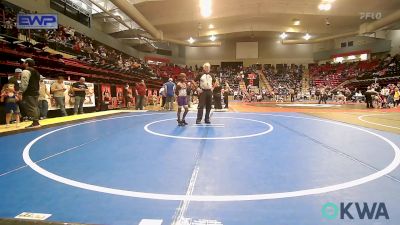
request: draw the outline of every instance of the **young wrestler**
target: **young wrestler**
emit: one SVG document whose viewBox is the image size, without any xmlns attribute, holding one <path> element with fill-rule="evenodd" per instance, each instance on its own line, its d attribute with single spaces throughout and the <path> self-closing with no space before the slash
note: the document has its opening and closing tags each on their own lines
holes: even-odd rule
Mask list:
<svg viewBox="0 0 400 225">
<path fill-rule="evenodd" d="M 185 73 L 181 73 L 178 77 L 177 88 L 176 87 L 178 108 L 177 115 L 178 126 L 183 126 L 188 125 L 185 120 L 185 118 L 188 112 L 187 92 L 187 86 L 186 75 Z M 185 111 L 184 111 L 182 119 L 181 118 L 181 109 L 183 106 Z"/>
<path fill-rule="evenodd" d="M 14 113 L 16 120 L 16 127 L 18 127 L 20 122 L 19 109 L 17 103 L 18 100 L 19 102 L 19 97 L 18 97 L 16 92 L 14 89 L 14 85 L 9 84 L 8 83 L 3 91 L 2 91 L 0 99 L 1 102 L 5 102 L 6 118 L 6 127 L 9 127 L 10 123 L 11 117 Z"/>
</svg>

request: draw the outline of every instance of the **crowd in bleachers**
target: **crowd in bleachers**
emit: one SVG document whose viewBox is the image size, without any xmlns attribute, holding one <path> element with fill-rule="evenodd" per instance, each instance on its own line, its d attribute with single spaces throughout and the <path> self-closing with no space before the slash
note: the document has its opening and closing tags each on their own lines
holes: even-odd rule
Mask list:
<svg viewBox="0 0 400 225">
<path fill-rule="evenodd" d="M 332 64 L 326 64 L 318 66 L 312 66 L 310 69 L 310 74 L 313 78 L 311 84 L 310 95 L 311 99 L 317 99 L 320 103 L 330 99 L 335 102 L 341 103 L 345 103 L 350 101 L 355 102 L 366 102 L 368 108 L 389 108 L 398 106 L 398 89 L 400 86 L 399 80 L 400 66 L 400 55 L 391 56 L 389 53 L 384 59 L 374 59 L 363 61 L 346 63 Z M 338 85 L 347 80 L 350 87 L 345 87 Z"/>
<path fill-rule="evenodd" d="M 218 76 L 222 82 L 231 84 L 231 87 L 234 100 L 239 100 L 247 102 L 257 101 L 257 97 L 260 93 L 260 90 L 258 89 L 259 83 L 259 76 L 257 72 L 259 65 L 255 64 L 257 65 L 252 65 L 248 67 L 239 66 L 235 67 L 230 66 L 226 67 L 220 67 L 217 72 Z"/>
<path fill-rule="evenodd" d="M 301 65 L 292 65 L 288 66 L 283 66 L 278 69 L 272 66 L 272 67 L 266 66 L 262 69 L 265 76 L 272 88 L 270 92 L 263 90 L 263 100 L 266 96 L 269 100 L 275 99 L 277 101 L 283 101 L 289 98 L 292 102 L 296 99 L 298 94 L 301 90 L 301 83 L 303 72 L 304 67 Z"/>
<path fill-rule="evenodd" d="M 384 59 L 379 61 L 379 66 L 376 67 L 376 69 L 360 75 L 357 79 L 367 79 L 376 77 L 380 78 L 384 77 L 388 77 L 399 76 L 400 70 L 400 55 L 398 54 L 392 57 L 389 53 Z"/>
<path fill-rule="evenodd" d="M 311 86 L 326 85 L 330 86 L 334 88 L 346 80 L 353 79 L 361 80 L 377 78 L 390 77 L 398 75 L 400 71 L 400 58 L 399 54 L 392 57 L 389 53 L 384 59 L 371 59 L 363 61 L 352 62 L 332 64 L 328 63 L 321 65 L 310 66 L 309 69 L 311 80 L 310 79 Z"/>
<path fill-rule="evenodd" d="M 319 103 L 326 103 L 328 100 L 335 103 L 344 104 L 348 102 L 367 102 L 372 92 L 374 107 L 381 108 L 396 107 L 397 97 L 396 87 L 400 87 L 399 79 L 400 73 L 400 55 L 393 56 L 388 55 L 382 59 L 369 59 L 371 60 L 334 64 L 328 63 L 320 65 L 309 65 L 309 82 L 308 89 L 302 86 L 303 73 L 304 67 L 292 65 L 292 66 L 281 65 L 278 69 L 269 65 L 264 65 L 263 72 L 272 90 L 265 89 L 261 90 L 261 100 L 274 101 L 286 101 L 307 100 L 316 101 Z"/>
<path fill-rule="evenodd" d="M 189 74 L 189 76 L 193 76 L 191 70 L 186 67 L 180 67 L 176 65 L 171 65 L 167 64 L 162 66 L 150 66 L 142 59 L 128 55 L 96 41 L 74 30 L 74 28 L 60 25 L 57 30 L 32 30 L 28 33 L 16 28 L 16 15 L 18 12 L 29 13 L 29 10 L 17 9 L 0 4 L 1 9 L 0 10 L 3 18 L 0 22 L 0 33 L 13 37 L 18 38 L 19 34 L 23 34 L 34 40 L 43 44 L 41 47 L 47 46 L 55 50 L 67 53 L 76 56 L 80 60 L 86 63 L 100 65 L 108 69 L 112 69 L 120 72 L 147 75 L 148 78 L 155 79 L 174 77 L 182 72 Z"/>
</svg>

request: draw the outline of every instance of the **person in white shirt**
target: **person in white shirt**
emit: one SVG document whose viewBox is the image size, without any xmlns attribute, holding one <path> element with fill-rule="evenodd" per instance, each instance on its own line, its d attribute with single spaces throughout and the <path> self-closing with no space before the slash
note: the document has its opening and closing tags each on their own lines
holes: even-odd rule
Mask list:
<svg viewBox="0 0 400 225">
<path fill-rule="evenodd" d="M 199 84 L 197 91 L 199 95 L 198 113 L 197 114 L 196 124 L 201 124 L 201 123 L 203 116 L 204 107 L 206 108 L 205 121 L 206 124 L 210 124 L 210 114 L 212 102 L 212 91 L 213 85 L 215 82 L 215 78 L 211 75 L 210 74 L 210 67 L 211 67 L 210 63 L 204 63 L 203 68 L 204 74 L 198 76 L 195 81 L 197 81 Z"/>
<path fill-rule="evenodd" d="M 59 76 L 56 82 L 53 83 L 50 88 L 52 94 L 55 101 L 56 105 L 60 107 L 61 116 L 66 116 L 68 115 L 65 108 L 65 92 L 67 89 L 64 83 L 64 78 L 61 76 Z"/>
</svg>

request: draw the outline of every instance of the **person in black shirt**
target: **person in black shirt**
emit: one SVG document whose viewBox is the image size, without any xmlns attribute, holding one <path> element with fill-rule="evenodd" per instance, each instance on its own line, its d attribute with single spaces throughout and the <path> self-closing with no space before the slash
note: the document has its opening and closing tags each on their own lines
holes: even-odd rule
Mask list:
<svg viewBox="0 0 400 225">
<path fill-rule="evenodd" d="M 83 104 L 85 100 L 86 92 L 88 89 L 87 85 L 85 83 L 85 78 L 83 77 L 81 77 L 79 81 L 80 82 L 75 82 L 72 86 L 72 88 L 74 92 L 75 97 L 74 110 L 74 115 L 77 115 L 78 113 L 78 107 L 79 109 L 79 114 L 83 114 Z"/>
<path fill-rule="evenodd" d="M 370 87 L 372 86 L 368 86 L 367 90 L 364 95 L 365 95 L 366 100 L 367 108 L 374 108 L 373 103 L 373 96 L 380 94 L 374 90 L 374 89 Z"/>
<path fill-rule="evenodd" d="M 224 99 L 225 108 L 228 109 L 229 107 L 229 103 L 228 101 L 229 95 L 231 91 L 230 87 L 228 83 L 229 82 L 225 82 L 225 85 L 223 93 Z"/>
<path fill-rule="evenodd" d="M 33 68 L 35 65 L 34 59 L 29 58 L 25 59 L 21 59 L 22 62 L 25 69 L 22 71 L 21 80 L 20 91 L 24 94 L 22 99 L 24 103 L 24 110 L 27 115 L 32 118 L 32 124 L 25 128 L 35 128 L 40 127 L 39 120 L 38 98 L 39 96 L 39 87 L 40 75 L 37 70 Z"/>
<path fill-rule="evenodd" d="M 214 108 L 217 109 L 222 109 L 221 98 L 222 87 L 221 86 L 219 82 L 220 81 L 216 81 L 214 85 L 213 92 Z"/>
</svg>

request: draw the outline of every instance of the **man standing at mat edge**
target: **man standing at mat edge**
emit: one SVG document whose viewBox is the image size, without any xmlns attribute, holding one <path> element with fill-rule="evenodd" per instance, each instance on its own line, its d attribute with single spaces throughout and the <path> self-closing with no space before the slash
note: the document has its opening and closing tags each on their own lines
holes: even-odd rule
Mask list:
<svg viewBox="0 0 400 225">
<path fill-rule="evenodd" d="M 67 116 L 67 113 L 65 107 L 65 92 L 67 89 L 64 84 L 64 78 L 61 76 L 59 76 L 56 82 L 53 83 L 50 88 L 51 92 L 56 103 L 56 105 L 60 107 L 61 116 Z"/>
<path fill-rule="evenodd" d="M 202 119 L 203 117 L 203 113 L 204 107 L 206 108 L 205 121 L 206 124 L 210 124 L 210 114 L 212 102 L 212 88 L 215 81 L 215 78 L 211 75 L 210 74 L 210 69 L 211 65 L 208 62 L 203 65 L 203 70 L 204 74 L 198 76 L 195 81 L 199 82 L 199 85 L 197 89 L 199 96 L 199 100 L 198 111 L 197 115 L 196 124 L 201 124 Z"/>
<path fill-rule="evenodd" d="M 32 118 L 32 124 L 25 128 L 35 128 L 40 127 L 39 120 L 38 97 L 39 99 L 39 87 L 40 75 L 37 70 L 33 68 L 35 64 L 34 60 L 30 58 L 21 59 L 24 69 L 21 75 L 21 80 L 20 91 L 24 94 L 22 99 L 24 103 L 24 109 L 27 116 Z"/>
<path fill-rule="evenodd" d="M 145 84 L 144 80 L 140 80 L 142 81 L 136 85 L 136 110 L 143 110 L 144 105 L 145 101 L 145 97 L 147 89 L 147 88 Z"/>
<path fill-rule="evenodd" d="M 169 78 L 168 82 L 164 84 L 164 91 L 166 96 L 166 100 L 165 109 L 171 111 L 173 110 L 174 94 L 175 94 L 176 86 L 173 82 L 173 79 L 171 78 Z"/>
<path fill-rule="evenodd" d="M 74 115 L 77 115 L 79 110 L 79 114 L 83 114 L 83 105 L 85 100 L 86 92 L 88 89 L 87 85 L 85 83 L 85 78 L 83 77 L 81 77 L 78 82 L 75 82 L 72 86 L 72 90 L 73 88 L 75 98 L 74 107 Z"/>
</svg>

